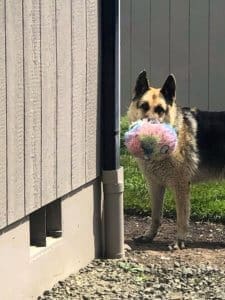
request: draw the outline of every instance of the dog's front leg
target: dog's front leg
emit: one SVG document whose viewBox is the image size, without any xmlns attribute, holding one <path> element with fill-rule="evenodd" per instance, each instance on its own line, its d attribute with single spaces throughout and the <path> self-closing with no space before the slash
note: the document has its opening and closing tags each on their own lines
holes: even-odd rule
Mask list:
<svg viewBox="0 0 225 300">
<path fill-rule="evenodd" d="M 150 187 L 151 201 L 151 210 L 152 222 L 151 227 L 149 232 L 149 236 L 153 239 L 156 235 L 158 231 L 158 229 L 161 224 L 162 211 L 164 195 L 165 193 L 165 187 L 157 184 L 158 183 L 151 183 Z"/>
<path fill-rule="evenodd" d="M 185 240 L 187 235 L 189 222 L 190 212 L 190 186 L 189 182 L 184 182 L 179 184 L 177 184 L 174 189 L 176 205 L 177 221 L 177 240 L 173 246 L 172 245 L 173 249 L 178 249 L 178 248 L 182 249 L 185 248 Z"/>
<path fill-rule="evenodd" d="M 147 243 L 152 241 L 157 234 L 159 226 L 161 225 L 162 210 L 165 191 L 165 187 L 158 184 L 154 182 L 155 183 L 151 183 L 149 187 L 149 191 L 151 196 L 151 209 L 152 223 L 150 229 L 145 232 L 145 234 L 135 239 L 135 241 L 143 243 Z"/>
</svg>

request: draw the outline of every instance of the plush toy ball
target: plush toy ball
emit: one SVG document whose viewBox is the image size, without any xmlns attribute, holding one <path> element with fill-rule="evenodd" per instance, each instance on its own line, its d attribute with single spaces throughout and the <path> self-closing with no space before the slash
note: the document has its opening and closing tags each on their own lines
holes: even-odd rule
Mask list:
<svg viewBox="0 0 225 300">
<path fill-rule="evenodd" d="M 129 152 L 136 157 L 147 159 L 151 159 L 159 157 L 163 155 L 168 155 L 172 153 L 175 149 L 177 144 L 177 136 L 176 131 L 170 124 L 162 123 L 155 121 L 151 121 L 144 119 L 145 120 L 140 120 L 132 124 L 129 129 L 125 134 L 125 144 Z"/>
</svg>

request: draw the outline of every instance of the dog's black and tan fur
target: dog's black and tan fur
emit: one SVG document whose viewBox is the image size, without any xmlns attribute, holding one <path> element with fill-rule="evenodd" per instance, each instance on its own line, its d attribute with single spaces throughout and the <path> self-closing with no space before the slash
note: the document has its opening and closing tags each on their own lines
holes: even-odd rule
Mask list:
<svg viewBox="0 0 225 300">
<path fill-rule="evenodd" d="M 163 157 L 159 160 L 147 160 L 137 159 L 139 166 L 147 181 L 151 195 L 152 205 L 152 224 L 150 230 L 137 239 L 141 242 L 148 242 L 152 240 L 157 233 L 160 224 L 165 188 L 169 187 L 174 193 L 176 203 L 177 217 L 177 240 L 173 248 L 183 248 L 188 228 L 190 209 L 190 203 L 189 199 L 190 189 L 190 183 L 209 180 L 225 178 L 225 112 L 209 112 L 186 108 L 180 108 L 176 103 L 176 84 L 174 75 L 169 75 L 162 88 L 154 88 L 149 86 L 145 70 L 138 76 L 134 92 L 134 97 L 129 107 L 128 116 L 130 122 L 145 118 L 157 119 L 161 122 L 169 123 L 176 128 L 178 136 L 178 143 L 176 149 L 172 155 Z"/>
</svg>

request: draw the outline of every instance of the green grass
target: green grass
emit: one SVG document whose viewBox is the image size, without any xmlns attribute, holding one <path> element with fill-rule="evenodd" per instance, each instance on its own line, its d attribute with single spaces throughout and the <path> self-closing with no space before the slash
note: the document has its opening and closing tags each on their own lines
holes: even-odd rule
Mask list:
<svg viewBox="0 0 225 300">
<path fill-rule="evenodd" d="M 132 214 L 141 214 L 146 215 L 151 211 L 150 203 L 145 181 L 143 176 L 140 172 L 134 159 L 127 151 L 124 145 L 124 134 L 128 127 L 128 122 L 126 117 L 121 118 L 121 164 L 124 168 L 125 186 L 124 198 L 125 212 Z M 221 222 L 225 223 L 225 181 L 221 182 L 203 183 L 200 184 L 192 185 L 191 190 L 191 218 L 195 220 L 207 220 Z M 167 191 L 165 196 L 164 209 L 164 215 L 169 217 L 176 216 L 175 207 L 173 197 L 170 191 Z"/>
</svg>

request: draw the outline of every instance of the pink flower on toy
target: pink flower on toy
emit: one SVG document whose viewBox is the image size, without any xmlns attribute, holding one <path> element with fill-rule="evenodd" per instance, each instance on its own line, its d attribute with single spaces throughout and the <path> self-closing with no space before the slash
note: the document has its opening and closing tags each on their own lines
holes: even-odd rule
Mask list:
<svg viewBox="0 0 225 300">
<path fill-rule="evenodd" d="M 177 135 L 175 130 L 170 124 L 160 123 L 156 121 L 149 121 L 145 119 L 144 120 L 140 120 L 131 125 L 129 130 L 125 134 L 125 144 L 129 152 L 133 155 L 137 157 L 146 159 L 155 158 L 160 155 L 168 155 L 172 153 L 175 149 L 177 144 Z"/>
</svg>

